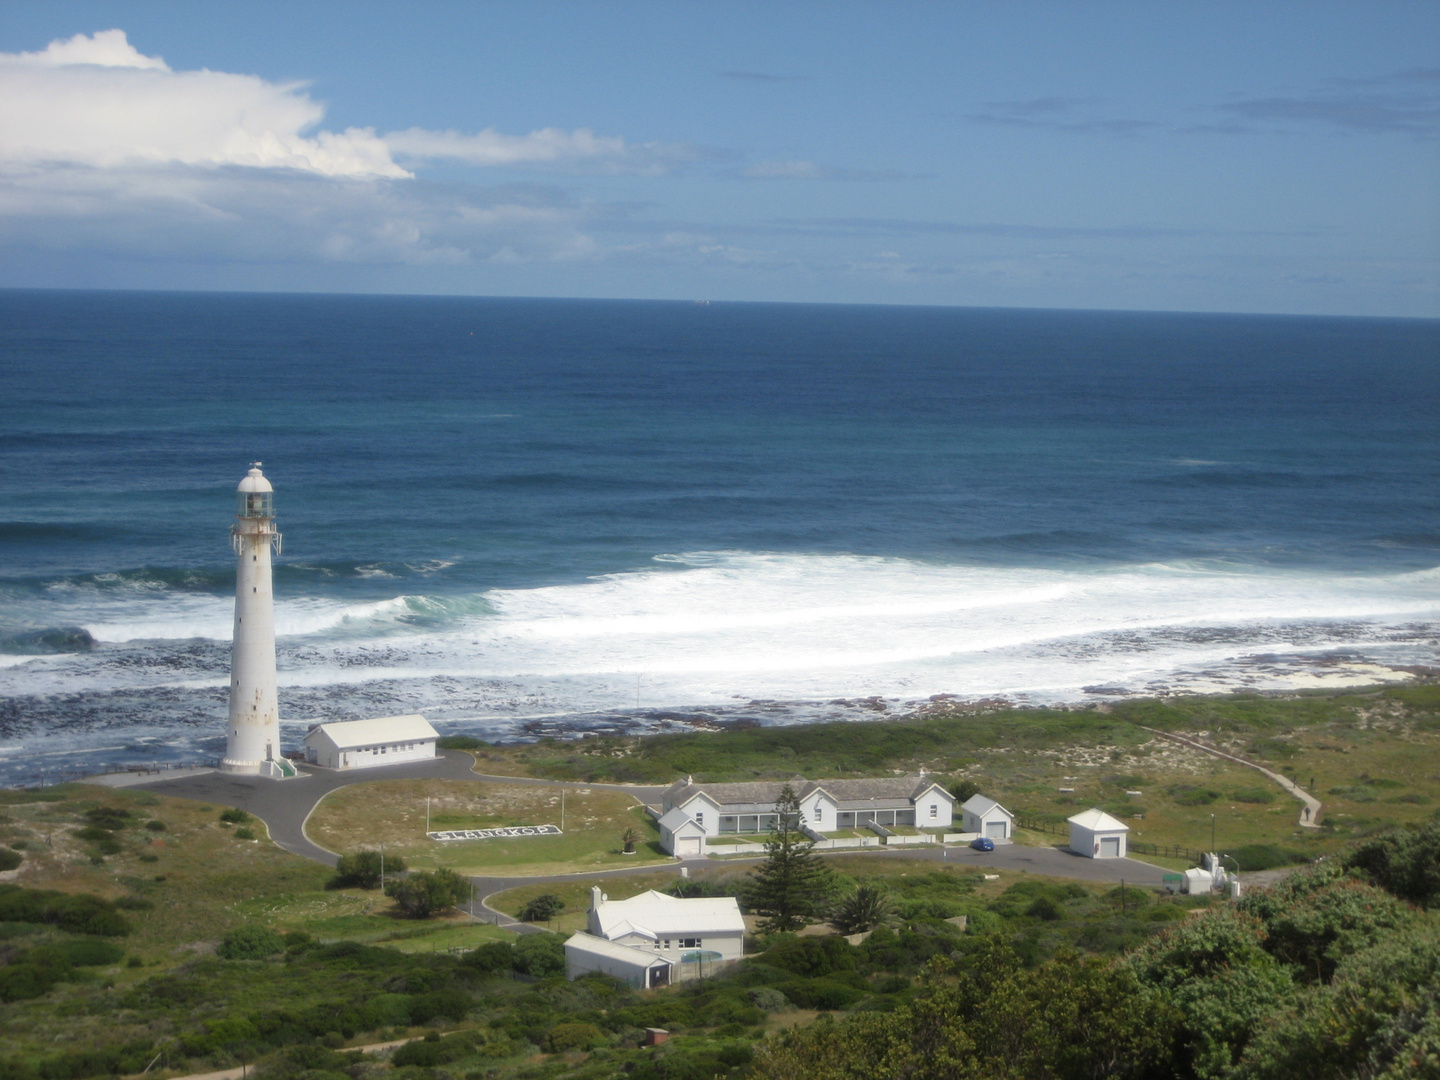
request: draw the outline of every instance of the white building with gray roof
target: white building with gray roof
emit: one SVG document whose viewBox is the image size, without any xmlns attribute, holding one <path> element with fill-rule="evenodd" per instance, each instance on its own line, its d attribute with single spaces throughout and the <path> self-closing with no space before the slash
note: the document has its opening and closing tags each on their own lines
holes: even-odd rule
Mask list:
<svg viewBox="0 0 1440 1080">
<path fill-rule="evenodd" d="M 782 788 L 788 783 L 798 796 L 803 824 L 820 833 L 871 825 L 947 828 L 953 825 L 954 798 L 938 783 L 922 774 L 871 779 L 840 779 L 812 780 L 797 776 L 787 781 L 760 781 L 736 783 L 696 783 L 691 776 L 677 782 L 665 792 L 662 802 L 662 844 L 667 821 L 672 835 L 679 836 L 682 816 L 698 825 L 706 837 L 734 834 L 768 833 L 779 824 L 775 809 Z"/>
<path fill-rule="evenodd" d="M 962 831 L 995 840 L 1009 840 L 1013 838 L 1014 824 L 1014 815 L 994 800 L 977 793 L 962 804 Z"/>
<path fill-rule="evenodd" d="M 721 965 L 743 957 L 744 920 L 735 897 L 679 898 L 651 890 L 625 900 L 613 901 L 597 887 L 592 887 L 586 931 L 574 934 L 565 944 L 568 979 L 592 972 L 601 972 L 623 979 L 637 987 L 650 988 L 705 975 Z"/>
</svg>

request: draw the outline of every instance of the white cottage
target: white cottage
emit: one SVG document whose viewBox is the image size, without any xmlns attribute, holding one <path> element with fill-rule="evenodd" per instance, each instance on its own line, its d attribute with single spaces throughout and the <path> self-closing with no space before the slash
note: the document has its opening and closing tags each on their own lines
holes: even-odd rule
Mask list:
<svg viewBox="0 0 1440 1080">
<path fill-rule="evenodd" d="M 317 725 L 305 736 L 307 761 L 322 768 L 345 770 L 393 765 L 435 759 L 438 734 L 421 714 L 406 715 Z"/>
<path fill-rule="evenodd" d="M 1013 838 L 1014 824 L 1014 815 L 994 800 L 977 793 L 962 804 L 962 832 L 973 833 L 994 840 L 1009 840 Z"/>
<path fill-rule="evenodd" d="M 573 935 L 566 943 L 567 977 L 572 979 L 595 970 L 621 978 L 637 986 L 650 987 L 710 974 L 711 968 L 743 957 L 744 920 L 734 897 L 678 898 L 651 890 L 622 901 L 612 901 L 597 887 L 592 887 L 586 931 Z"/>
<path fill-rule="evenodd" d="M 1096 807 L 1067 818 L 1070 828 L 1070 849 L 1077 854 L 1092 858 L 1118 858 L 1126 856 L 1128 828 L 1124 823 Z"/>
<path fill-rule="evenodd" d="M 662 800 L 662 844 L 666 819 L 679 823 L 676 810 L 699 825 L 705 836 L 768 833 L 779 823 L 774 808 L 787 782 L 798 796 L 802 822 L 818 832 L 864 827 L 872 823 L 888 827 L 899 825 L 941 828 L 952 827 L 954 799 L 940 784 L 921 774 L 873 779 L 831 779 L 814 781 L 798 776 L 786 781 L 705 784 L 688 777 L 667 788 Z"/>
</svg>

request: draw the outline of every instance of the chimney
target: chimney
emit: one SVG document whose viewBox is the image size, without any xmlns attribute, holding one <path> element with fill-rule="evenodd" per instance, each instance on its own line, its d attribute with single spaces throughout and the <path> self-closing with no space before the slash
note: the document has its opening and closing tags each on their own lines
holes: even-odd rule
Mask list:
<svg viewBox="0 0 1440 1080">
<path fill-rule="evenodd" d="M 604 895 L 599 886 L 592 886 L 591 893 L 591 911 L 596 910 L 604 900 Z"/>
</svg>

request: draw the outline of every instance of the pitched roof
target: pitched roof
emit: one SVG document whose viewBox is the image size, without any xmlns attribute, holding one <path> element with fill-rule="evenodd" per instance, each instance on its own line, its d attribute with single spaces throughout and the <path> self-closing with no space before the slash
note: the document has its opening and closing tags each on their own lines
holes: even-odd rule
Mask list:
<svg viewBox="0 0 1440 1080">
<path fill-rule="evenodd" d="M 1068 818 L 1067 822 L 1080 826 L 1093 832 L 1100 831 L 1128 831 L 1128 826 L 1112 816 L 1097 808 L 1091 808 Z"/>
<path fill-rule="evenodd" d="M 614 942 L 582 932 L 576 932 L 563 944 L 567 951 L 573 949 L 580 952 L 630 963 L 642 968 L 658 966 L 668 966 L 670 962 L 662 956 L 634 947 Z"/>
<path fill-rule="evenodd" d="M 678 806 L 673 808 L 657 820 L 660 826 L 673 832 L 677 832 L 688 824 L 703 833 L 704 829 L 689 815 Z"/>
<path fill-rule="evenodd" d="M 637 933 L 649 937 L 675 936 L 684 933 L 702 935 L 708 932 L 744 932 L 744 922 L 735 897 L 679 898 L 650 890 L 622 901 L 602 900 L 594 909 L 601 934 L 607 938 L 622 936 L 627 933 Z"/>
<path fill-rule="evenodd" d="M 703 794 L 722 806 L 742 809 L 746 812 L 771 812 L 787 782 L 802 800 L 817 790 L 822 790 L 838 803 L 862 803 L 880 800 L 913 800 L 937 783 L 923 774 L 880 778 L 808 780 L 798 775 L 787 781 L 759 781 L 711 784 L 694 782 L 692 778 L 677 781 L 666 791 L 666 802 L 673 806 L 683 805 L 699 794 Z"/>
<path fill-rule="evenodd" d="M 982 818 L 994 809 L 998 809 L 1007 815 L 1013 818 L 1013 814 L 994 800 L 980 794 L 976 794 L 962 804 L 961 810 Z"/>
<path fill-rule="evenodd" d="M 437 738 L 438 733 L 421 714 L 408 714 L 399 716 L 376 718 L 356 721 L 321 724 L 306 735 L 321 731 L 339 748 L 343 749 L 412 740 L 423 741 Z"/>
</svg>

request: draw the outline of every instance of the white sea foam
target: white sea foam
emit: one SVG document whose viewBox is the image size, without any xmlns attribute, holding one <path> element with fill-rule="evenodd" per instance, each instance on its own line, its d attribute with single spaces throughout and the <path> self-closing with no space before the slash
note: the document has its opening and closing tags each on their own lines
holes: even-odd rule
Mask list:
<svg viewBox="0 0 1440 1080">
<path fill-rule="evenodd" d="M 892 558 L 701 551 L 658 557 L 651 568 L 547 588 L 496 590 L 477 597 L 398 596 L 355 605 L 321 597 L 278 600 L 282 684 L 294 687 L 352 686 L 446 676 L 532 688 L 557 710 L 611 709 L 634 703 L 637 679 L 643 705 L 679 707 L 757 698 L 812 699 L 876 694 L 906 699 L 938 693 L 1031 695 L 1039 699 L 1074 698 L 1094 684 L 1140 691 L 1203 684 L 1289 685 L 1301 677 L 1298 667 L 1259 654 L 1312 655 L 1339 648 L 1388 663 L 1440 663 L 1440 569 L 1393 575 L 1332 574 L 1182 563 L 1091 570 L 954 566 Z M 229 640 L 232 613 L 229 597 L 158 592 L 124 599 L 90 598 L 104 608 L 82 623 L 99 642 L 141 650 L 37 658 L 0 669 L 0 694 L 147 686 L 212 687 L 225 684 L 223 648 L 185 665 L 162 655 L 164 639 Z"/>
</svg>

